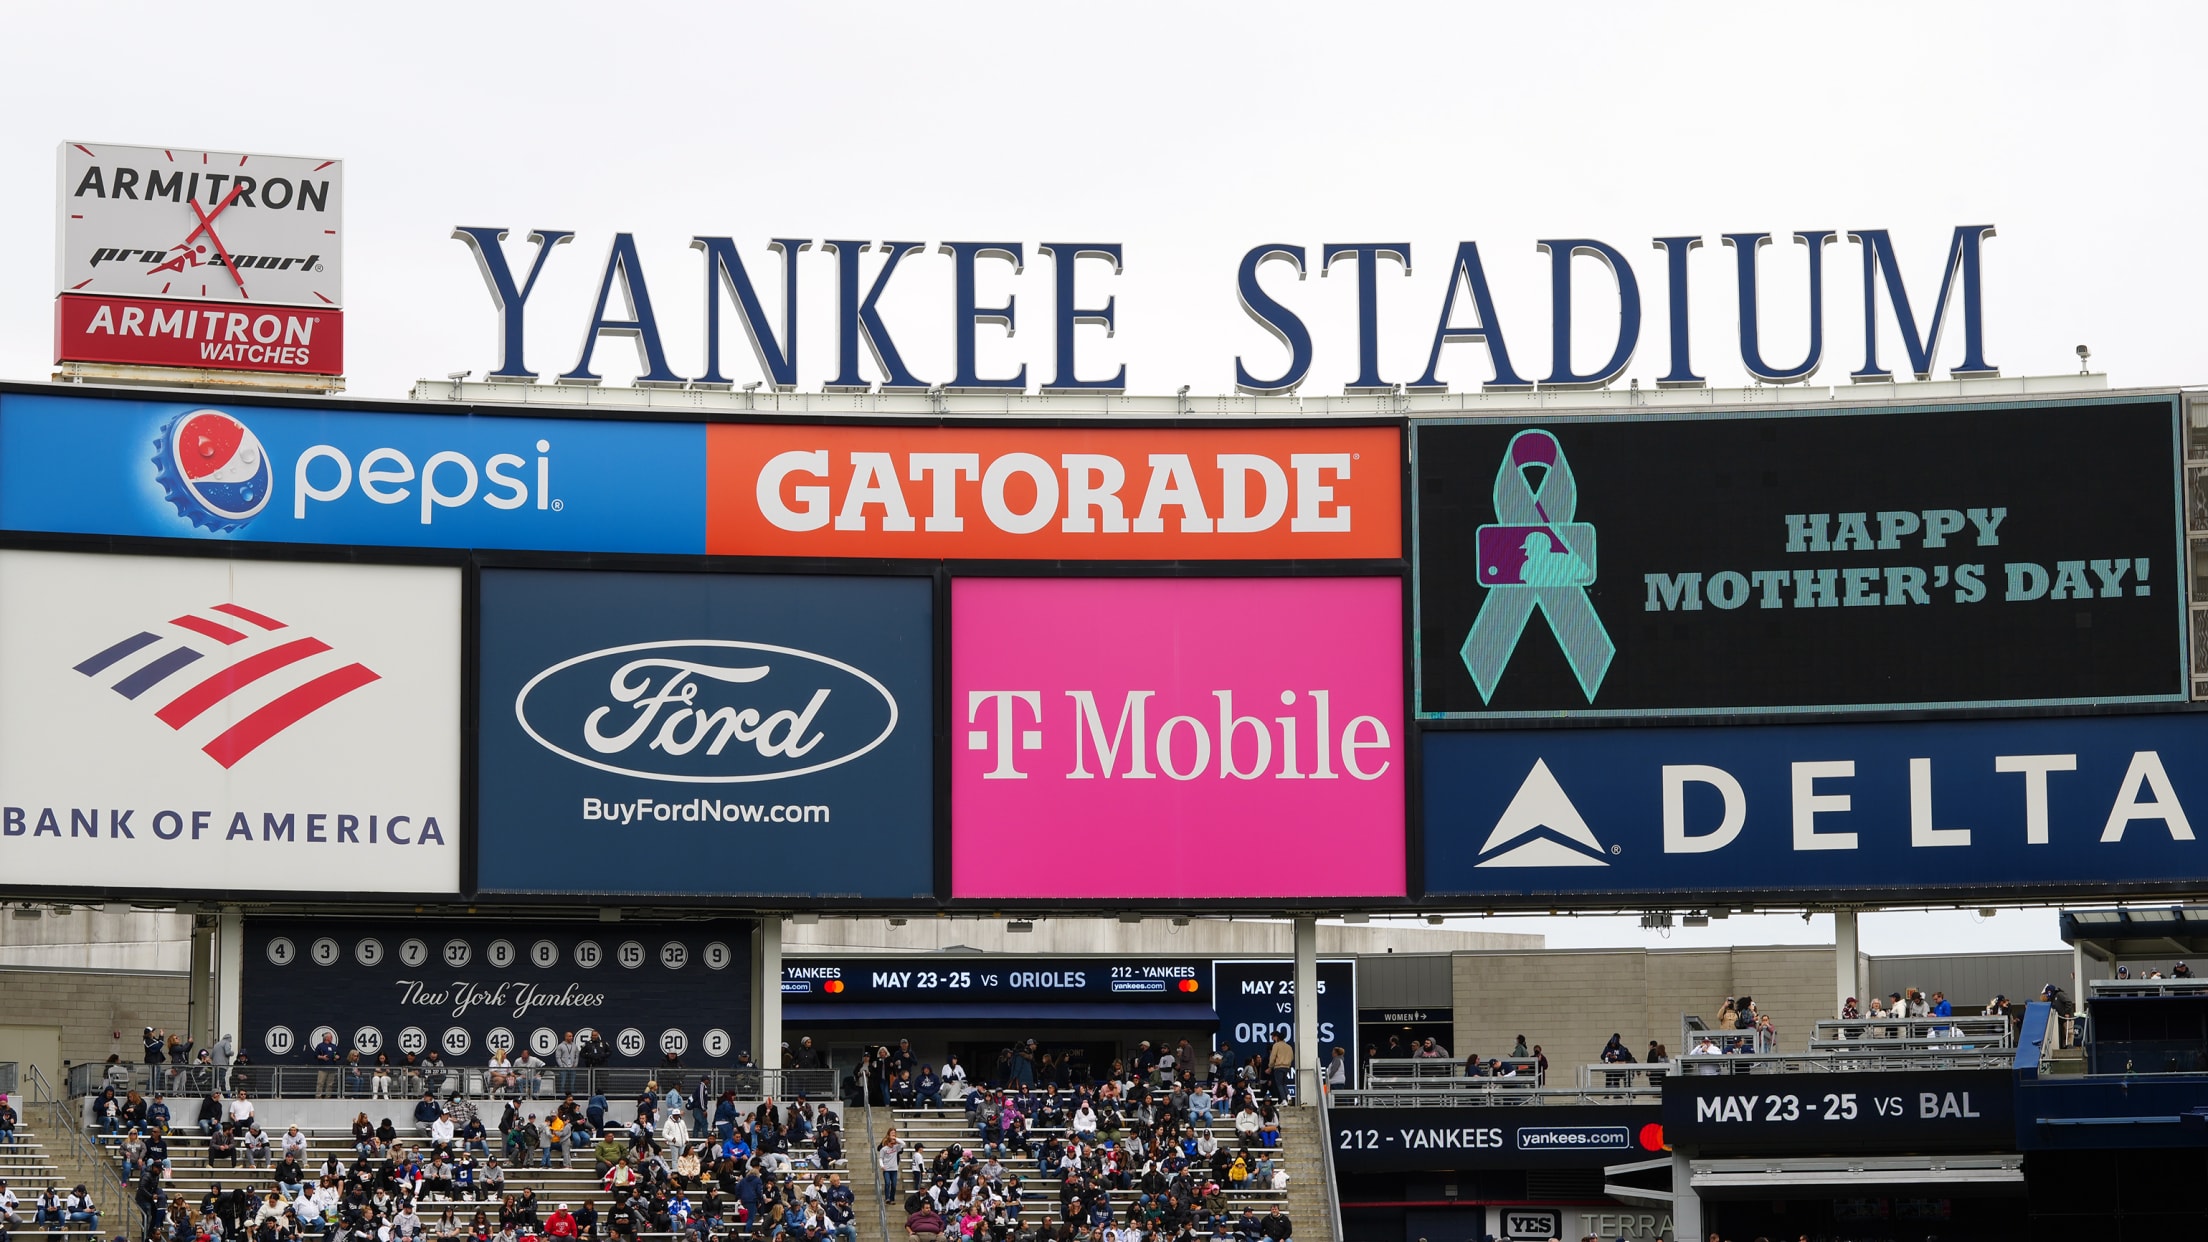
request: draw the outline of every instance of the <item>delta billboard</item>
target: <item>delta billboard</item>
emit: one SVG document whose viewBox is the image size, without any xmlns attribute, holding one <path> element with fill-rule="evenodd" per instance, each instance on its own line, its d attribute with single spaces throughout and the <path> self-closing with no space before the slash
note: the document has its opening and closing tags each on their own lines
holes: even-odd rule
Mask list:
<svg viewBox="0 0 2208 1242">
<path fill-rule="evenodd" d="M 482 571 L 478 887 L 485 893 L 928 899 L 934 897 L 934 585 L 931 578 L 596 572 L 491 568 Z"/>
<path fill-rule="evenodd" d="M 1430 896 L 1539 907 L 1661 898 L 1685 904 L 1774 899 L 2045 898 L 2082 892 L 2192 891 L 2208 876 L 2208 851 L 2192 821 L 2208 812 L 2208 712 L 2167 712 L 2145 715 L 1720 727 L 1429 732 L 1423 736 L 1422 769 L 1426 889 Z"/>
<path fill-rule="evenodd" d="M 1401 581 L 1397 579 L 965 579 L 952 584 L 952 893 L 957 898 L 1162 899 L 1401 897 L 1405 890 Z M 1140 866 L 1096 866 L 1139 839 Z M 1247 849 L 1221 849 L 1227 836 L 1252 834 Z"/>
<path fill-rule="evenodd" d="M 0 870 L 13 884 L 124 892 L 454 894 L 460 882 L 460 570 L 450 568 L 306 564 L 0 550 Z"/>
</svg>

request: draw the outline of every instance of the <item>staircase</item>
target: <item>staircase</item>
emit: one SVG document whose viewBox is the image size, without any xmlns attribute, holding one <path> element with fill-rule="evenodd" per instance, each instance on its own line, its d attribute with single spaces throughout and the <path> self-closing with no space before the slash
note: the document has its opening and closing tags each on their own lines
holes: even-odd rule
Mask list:
<svg viewBox="0 0 2208 1242">
<path fill-rule="evenodd" d="M 1281 1149 L 1289 1177 L 1286 1212 L 1294 1224 L 1294 1242 L 1341 1242 L 1333 1235 L 1331 1210 L 1327 1200 L 1326 1172 L 1321 1163 L 1331 1158 L 1317 1108 L 1295 1107 L 1281 1110 Z"/>
<path fill-rule="evenodd" d="M 854 1226 L 857 1242 L 904 1242 L 906 1236 L 902 1229 L 904 1217 L 900 1204 L 882 1204 L 880 1173 L 876 1166 L 874 1146 L 890 1116 L 888 1108 L 873 1109 L 873 1134 L 868 1134 L 867 1113 L 862 1107 L 851 1107 L 845 1112 L 845 1128 L 848 1181 L 854 1192 Z M 883 1235 L 885 1221 L 889 1235 Z M 887 1206 L 886 1214 L 877 1209 Z"/>
</svg>

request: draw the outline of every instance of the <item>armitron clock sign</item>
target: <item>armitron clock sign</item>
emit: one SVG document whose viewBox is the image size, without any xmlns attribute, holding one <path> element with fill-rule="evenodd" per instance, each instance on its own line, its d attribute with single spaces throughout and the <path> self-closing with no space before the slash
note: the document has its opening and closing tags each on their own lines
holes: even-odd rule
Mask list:
<svg viewBox="0 0 2208 1242">
<path fill-rule="evenodd" d="M 342 163 L 338 160 L 67 142 L 60 147 L 60 199 L 57 253 L 56 361 L 318 375 L 342 374 Z"/>
</svg>

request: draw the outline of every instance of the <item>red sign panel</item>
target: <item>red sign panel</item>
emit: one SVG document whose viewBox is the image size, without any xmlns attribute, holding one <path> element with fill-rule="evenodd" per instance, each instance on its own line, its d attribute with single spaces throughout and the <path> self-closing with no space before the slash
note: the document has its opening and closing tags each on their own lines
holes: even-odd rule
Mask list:
<svg viewBox="0 0 2208 1242">
<path fill-rule="evenodd" d="M 708 553 L 723 555 L 1079 560 L 1393 559 L 1401 556 L 1401 441 L 1394 426 L 1262 428 L 1178 428 L 778 426 L 724 424 L 708 427 Z"/>
<path fill-rule="evenodd" d="M 191 302 L 120 296 L 64 295 L 57 299 L 55 361 L 323 375 L 343 374 L 343 325 L 342 310 Z"/>
</svg>

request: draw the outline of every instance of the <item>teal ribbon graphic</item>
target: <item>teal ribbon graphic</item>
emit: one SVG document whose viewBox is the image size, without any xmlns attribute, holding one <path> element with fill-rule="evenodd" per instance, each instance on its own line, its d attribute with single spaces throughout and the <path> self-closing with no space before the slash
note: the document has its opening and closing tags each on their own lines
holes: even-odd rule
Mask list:
<svg viewBox="0 0 2208 1242">
<path fill-rule="evenodd" d="M 1561 573 L 1538 569 L 1530 557 L 1522 574 L 1526 582 L 1493 582 L 1459 653 L 1485 702 L 1489 702 L 1533 612 L 1539 608 L 1591 704 L 1617 651 L 1587 594 L 1586 584 L 1593 581 L 1592 527 L 1572 523 L 1577 503 L 1576 481 L 1557 439 L 1545 430 L 1525 430 L 1512 438 L 1493 486 L 1497 525 L 1545 527 L 1551 544 L 1562 549 L 1556 556 L 1578 558 L 1585 571 Z M 1546 467 L 1537 489 L 1526 479 L 1529 466 Z M 1571 534 L 1576 527 L 1587 547 L 1574 547 Z"/>
</svg>

